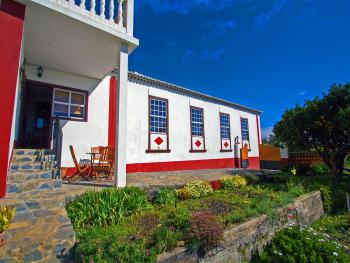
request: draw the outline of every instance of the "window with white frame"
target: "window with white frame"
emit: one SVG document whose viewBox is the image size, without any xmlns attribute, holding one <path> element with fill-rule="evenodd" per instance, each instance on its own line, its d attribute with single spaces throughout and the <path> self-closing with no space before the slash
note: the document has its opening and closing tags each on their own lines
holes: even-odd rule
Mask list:
<svg viewBox="0 0 350 263">
<path fill-rule="evenodd" d="M 74 119 L 83 120 L 86 114 L 86 94 L 78 92 L 65 90 L 61 89 L 54 89 L 53 104 L 53 114 L 52 112 L 53 117 L 57 117 Z"/>
<path fill-rule="evenodd" d="M 168 117 L 167 108 L 167 100 L 151 97 L 150 100 L 150 132 L 159 133 L 167 133 L 167 115 Z"/>
<path fill-rule="evenodd" d="M 242 140 L 250 141 L 249 140 L 249 134 L 248 119 L 242 118 L 241 119 L 241 128 Z"/>
<path fill-rule="evenodd" d="M 196 136 L 203 137 L 204 132 L 203 113 L 203 109 L 191 107 L 191 124 L 192 136 Z"/>
<path fill-rule="evenodd" d="M 230 139 L 230 120 L 229 115 L 225 114 L 220 114 L 220 125 L 221 139 Z"/>
</svg>

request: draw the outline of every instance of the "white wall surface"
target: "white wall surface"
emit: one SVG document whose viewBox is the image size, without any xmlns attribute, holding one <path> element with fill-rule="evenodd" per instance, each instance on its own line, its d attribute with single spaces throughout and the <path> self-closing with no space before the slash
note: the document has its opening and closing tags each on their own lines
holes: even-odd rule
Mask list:
<svg viewBox="0 0 350 263">
<path fill-rule="evenodd" d="M 20 72 L 20 68 L 24 61 L 24 41 L 22 40 L 21 50 L 20 54 L 20 58 L 18 66 L 18 74 L 17 79 L 16 90 L 14 108 L 12 120 L 12 124 L 11 135 L 9 143 L 10 143 L 9 152 L 9 160 L 11 157 L 12 152 L 14 145 L 14 141 L 18 139 L 19 122 L 20 116 L 21 97 L 21 93 Z"/>
<path fill-rule="evenodd" d="M 289 152 L 287 147 L 283 148 L 280 148 L 280 155 L 282 159 L 288 159 L 289 157 Z"/>
<path fill-rule="evenodd" d="M 229 107 L 170 91 L 161 87 L 151 86 L 142 82 L 128 81 L 127 115 L 127 151 L 126 155 L 128 164 L 139 163 L 162 162 L 190 160 L 217 159 L 239 157 L 234 155 L 234 151 L 230 152 L 220 152 L 220 125 L 219 112 L 225 113 L 230 115 L 232 150 L 234 145 L 234 138 L 238 135 L 241 143 L 241 131 L 240 118 L 247 118 L 249 122 L 249 131 L 251 150 L 248 157 L 259 157 L 258 146 L 258 137 L 256 121 L 256 115 Z M 36 76 L 37 66 L 27 64 L 26 71 L 28 79 L 83 90 L 89 91 L 88 112 L 88 122 L 68 121 L 62 121 L 63 129 L 62 167 L 70 167 L 74 166 L 69 150 L 69 145 L 73 145 L 78 159 L 87 159 L 90 157 L 85 153 L 90 152 L 90 146 L 108 145 L 109 86 L 109 76 L 102 81 L 56 71 L 45 68 L 41 79 Z M 148 146 L 148 95 L 150 95 L 168 99 L 169 107 L 169 143 L 170 153 L 146 153 Z M 204 109 L 204 121 L 206 152 L 202 153 L 190 153 L 191 146 L 190 123 L 190 106 L 200 107 Z"/>
<path fill-rule="evenodd" d="M 79 76 L 44 68 L 43 75 L 40 79 L 37 76 L 37 66 L 31 65 L 27 65 L 26 72 L 28 79 L 75 89 L 84 90 L 89 92 L 88 101 L 88 121 L 86 122 L 61 120 L 63 127 L 62 160 L 61 167 L 73 167 L 74 165 L 69 149 L 69 145 L 73 145 L 77 159 L 88 159 L 91 157 L 87 154 L 92 146 L 106 146 L 108 143 L 108 125 L 109 103 L 109 77 L 104 78 L 102 81 L 95 79 Z"/>
<path fill-rule="evenodd" d="M 127 163 L 138 163 L 161 162 L 174 161 L 230 158 L 234 158 L 234 152 L 220 152 L 220 125 L 219 112 L 230 114 L 232 149 L 236 135 L 241 139 L 241 132 L 240 117 L 249 119 L 249 130 L 251 149 L 249 153 L 249 157 L 256 157 L 259 155 L 258 148 L 258 138 L 256 120 L 256 115 L 196 98 L 166 90 L 161 87 L 151 86 L 140 81 L 129 80 L 128 91 L 128 105 L 127 128 L 128 140 Z M 148 149 L 148 96 L 150 95 L 168 99 L 169 103 L 169 145 L 170 153 L 148 153 L 144 152 Z M 190 123 L 190 106 L 200 107 L 204 109 L 204 121 L 206 153 L 190 153 L 191 146 Z"/>
</svg>

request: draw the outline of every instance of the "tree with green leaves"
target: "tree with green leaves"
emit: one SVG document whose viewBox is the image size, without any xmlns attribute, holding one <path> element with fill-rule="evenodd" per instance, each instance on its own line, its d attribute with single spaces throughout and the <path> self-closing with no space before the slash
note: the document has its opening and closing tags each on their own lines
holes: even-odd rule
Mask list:
<svg viewBox="0 0 350 263">
<path fill-rule="evenodd" d="M 291 151 L 300 150 L 317 152 L 321 156 L 325 163 L 337 178 L 343 174 L 344 166 L 344 161 L 346 157 L 350 152 L 350 83 L 344 84 L 332 85 L 327 94 L 323 93 L 321 98 L 317 97 L 312 100 L 307 100 L 303 106 L 297 105 L 293 108 L 285 111 L 280 121 L 275 124 L 273 131 L 275 138 L 278 143 L 282 143 L 288 146 Z"/>
</svg>

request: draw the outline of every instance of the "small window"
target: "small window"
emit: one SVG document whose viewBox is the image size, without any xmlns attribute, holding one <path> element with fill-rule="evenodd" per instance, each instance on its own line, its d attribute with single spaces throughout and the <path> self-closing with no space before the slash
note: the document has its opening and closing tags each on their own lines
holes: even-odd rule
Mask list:
<svg viewBox="0 0 350 263">
<path fill-rule="evenodd" d="M 150 131 L 156 133 L 167 133 L 167 101 L 165 100 L 160 99 L 156 98 L 150 98 L 150 107 L 151 105 L 150 112 Z"/>
<path fill-rule="evenodd" d="M 197 108 L 191 108 L 191 122 L 192 132 L 192 136 L 196 136 L 203 137 L 204 132 L 203 119 L 203 109 Z"/>
<path fill-rule="evenodd" d="M 53 116 L 58 117 L 74 119 L 80 119 L 80 120 L 85 118 L 86 110 L 86 94 L 82 93 L 64 90 L 58 89 L 54 89 L 53 106 Z"/>
<path fill-rule="evenodd" d="M 242 140 L 246 140 L 249 141 L 249 134 L 248 119 L 242 118 L 241 119 L 241 126 Z"/>
<path fill-rule="evenodd" d="M 220 125 L 221 139 L 230 139 L 230 120 L 229 115 L 225 114 L 220 114 Z"/>
</svg>

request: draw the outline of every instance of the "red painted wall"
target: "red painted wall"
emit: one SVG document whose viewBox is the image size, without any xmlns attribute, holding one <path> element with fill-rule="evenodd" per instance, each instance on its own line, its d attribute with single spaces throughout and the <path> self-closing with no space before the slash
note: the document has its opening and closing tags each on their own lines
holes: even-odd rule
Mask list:
<svg viewBox="0 0 350 263">
<path fill-rule="evenodd" d="M 6 182 L 9 164 L 8 161 L 10 146 L 14 142 L 10 142 L 12 126 L 12 122 L 14 109 L 17 79 L 19 68 L 19 63 L 23 30 L 25 7 L 15 2 L 8 0 L 2 0 L 0 11 L 0 106 L 0 114 L 1 118 L 0 133 L 0 197 L 4 197 L 6 190 Z"/>
<path fill-rule="evenodd" d="M 116 122 L 117 102 L 117 81 L 116 77 L 112 76 L 110 79 L 109 96 L 109 113 L 108 134 L 108 146 L 115 147 L 116 139 Z"/>
<path fill-rule="evenodd" d="M 234 168 L 238 168 L 235 163 L 240 163 L 240 160 L 237 161 L 235 158 L 224 158 L 222 159 L 213 159 L 199 160 L 179 161 L 165 162 L 149 163 L 145 163 L 127 164 L 127 173 L 146 172 L 161 172 L 170 171 L 193 170 L 211 169 Z M 249 169 L 260 169 L 260 162 L 259 157 L 249 157 Z"/>
</svg>

